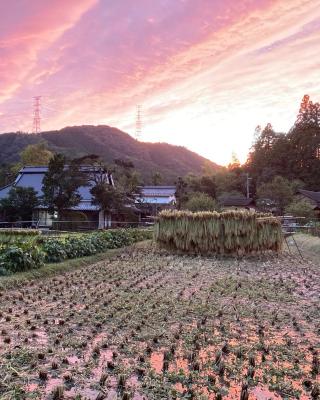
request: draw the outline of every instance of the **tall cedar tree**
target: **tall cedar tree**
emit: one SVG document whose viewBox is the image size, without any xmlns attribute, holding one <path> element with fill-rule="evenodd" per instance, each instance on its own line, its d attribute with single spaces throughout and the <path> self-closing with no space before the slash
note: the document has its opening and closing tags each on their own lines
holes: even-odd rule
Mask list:
<svg viewBox="0 0 320 400">
<path fill-rule="evenodd" d="M 269 123 L 262 131 L 260 127 L 256 130 L 256 138 L 250 153 L 246 167 L 253 179 L 255 184 L 259 187 L 262 183 L 269 182 L 276 176 L 282 176 L 290 180 L 298 179 L 304 182 L 306 187 L 310 190 L 319 191 L 320 187 L 320 104 L 312 102 L 307 94 L 302 100 L 297 118 L 295 123 L 288 134 L 276 133 Z"/>
<path fill-rule="evenodd" d="M 188 200 L 188 184 L 182 177 L 178 177 L 178 179 L 176 183 L 175 181 L 176 189 L 175 195 L 176 199 L 176 206 L 178 210 L 180 210 L 185 202 Z"/>
<path fill-rule="evenodd" d="M 299 179 L 305 182 L 307 188 L 311 190 L 320 190 L 320 104 L 311 102 L 308 95 L 303 97 L 296 123 L 288 134 L 287 138 L 289 142 L 289 149 L 288 153 L 290 156 L 289 161 L 291 170 L 295 178 Z"/>
<path fill-rule="evenodd" d="M 69 165 L 66 165 L 66 159 L 64 155 L 60 154 L 55 154 L 51 160 L 49 161 L 48 170 L 44 177 L 42 190 L 43 192 L 43 204 L 48 207 L 48 210 L 52 215 L 56 210 L 60 219 L 63 210 L 71 208 L 78 205 L 81 199 L 81 196 L 78 191 L 79 187 L 87 184 L 87 178 L 81 170 L 79 162 L 77 160 L 71 161 Z"/>
</svg>

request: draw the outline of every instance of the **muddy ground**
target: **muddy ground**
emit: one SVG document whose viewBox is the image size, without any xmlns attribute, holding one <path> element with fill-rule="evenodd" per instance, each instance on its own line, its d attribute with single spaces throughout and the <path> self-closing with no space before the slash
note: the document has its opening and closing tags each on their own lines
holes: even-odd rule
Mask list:
<svg viewBox="0 0 320 400">
<path fill-rule="evenodd" d="M 320 370 L 320 264 L 287 255 L 276 257 L 245 260 L 221 259 L 173 255 L 147 245 L 134 248 L 107 261 L 50 278 L 28 282 L 18 288 L 0 291 L 0 399 L 166 399 L 273 399 L 288 398 L 313 399 L 320 398 L 319 376 Z"/>
</svg>

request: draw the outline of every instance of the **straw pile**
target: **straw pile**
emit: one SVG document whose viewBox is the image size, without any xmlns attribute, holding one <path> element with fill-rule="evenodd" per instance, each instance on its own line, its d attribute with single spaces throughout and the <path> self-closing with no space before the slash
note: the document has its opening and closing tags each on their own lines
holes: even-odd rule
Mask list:
<svg viewBox="0 0 320 400">
<path fill-rule="evenodd" d="M 253 213 L 248 211 L 233 211 L 215 212 L 200 212 L 194 213 L 187 211 L 164 211 L 160 213 L 156 223 L 154 235 L 157 242 L 163 247 L 190 253 L 211 254 L 235 254 L 240 255 L 266 251 L 280 252 L 283 240 L 280 222 L 273 216 L 266 214 Z"/>
</svg>

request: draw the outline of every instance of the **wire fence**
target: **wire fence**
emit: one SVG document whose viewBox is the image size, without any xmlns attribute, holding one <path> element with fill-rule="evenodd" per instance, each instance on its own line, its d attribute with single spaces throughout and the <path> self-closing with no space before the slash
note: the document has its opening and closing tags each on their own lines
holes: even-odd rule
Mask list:
<svg viewBox="0 0 320 400">
<path fill-rule="evenodd" d="M 98 221 L 82 220 L 53 220 L 51 226 L 41 225 L 41 221 L 37 220 L 30 220 L 28 221 L 15 221 L 11 222 L 5 221 L 0 222 L 0 230 L 4 228 L 7 229 L 40 229 L 46 234 L 53 234 L 59 232 L 80 232 L 91 231 L 99 229 L 99 225 Z M 320 219 L 312 219 L 304 217 L 285 216 L 278 217 L 281 222 L 282 228 L 284 233 L 299 233 L 299 232 L 311 234 L 311 235 L 320 237 Z M 154 225 L 155 220 L 154 216 L 149 218 L 146 218 L 140 221 L 106 221 L 102 229 L 133 228 L 142 227 L 150 227 Z"/>
<path fill-rule="evenodd" d="M 55 234 L 58 232 L 80 232 L 91 231 L 99 229 L 135 228 L 143 228 L 150 227 L 154 225 L 153 219 L 149 219 L 142 221 L 106 221 L 102 227 L 99 227 L 98 221 L 93 221 L 83 220 L 79 221 L 73 220 L 54 220 L 50 226 L 42 226 L 40 222 L 35 220 L 27 221 L 16 221 L 10 222 L 6 221 L 0 222 L 0 229 L 39 229 L 44 233 L 49 235 L 51 234 Z"/>
<path fill-rule="evenodd" d="M 281 222 L 283 231 L 286 233 L 305 233 L 310 234 L 314 236 L 320 237 L 320 219 L 311 219 L 306 217 L 284 216 L 280 216 L 279 218 Z"/>
</svg>

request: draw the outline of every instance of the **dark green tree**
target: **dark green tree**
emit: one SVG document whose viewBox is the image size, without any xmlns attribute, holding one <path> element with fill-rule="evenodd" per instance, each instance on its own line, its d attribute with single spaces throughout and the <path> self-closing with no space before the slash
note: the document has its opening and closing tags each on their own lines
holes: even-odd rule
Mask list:
<svg viewBox="0 0 320 400">
<path fill-rule="evenodd" d="M 184 209 L 194 212 L 201 211 L 212 211 L 219 210 L 219 206 L 218 204 L 212 197 L 205 193 L 197 192 L 195 192 L 191 194 L 189 198 L 183 206 Z"/>
<path fill-rule="evenodd" d="M 294 201 L 287 206 L 285 210 L 286 214 L 288 214 L 297 217 L 303 217 L 307 219 L 311 219 L 315 218 L 315 212 L 314 207 L 308 199 L 294 199 Z"/>
<path fill-rule="evenodd" d="M 101 210 L 99 217 L 99 226 L 100 228 L 104 227 L 105 214 L 120 213 L 128 216 L 132 214 L 131 208 L 135 203 L 140 191 L 139 186 L 140 184 L 140 180 L 138 175 L 134 169 L 134 165 L 130 161 L 115 160 L 115 165 L 111 166 L 106 165 L 100 159 L 96 159 L 91 163 L 92 169 L 89 175 L 89 180 L 92 187 L 90 191 L 93 197 L 93 203 L 99 206 Z M 115 184 L 113 181 L 115 178 Z"/>
<path fill-rule="evenodd" d="M 31 221 L 32 217 L 32 213 L 33 209 L 39 205 L 39 200 L 37 194 L 33 188 L 29 187 L 13 187 L 9 192 L 7 197 L 0 200 L 0 210 L 3 214 L 6 221 L 12 222 L 17 221 Z"/>
<path fill-rule="evenodd" d="M 180 210 L 185 202 L 188 200 L 188 185 L 186 181 L 181 177 L 179 177 L 177 181 L 176 183 L 175 181 L 176 189 L 175 195 L 176 199 L 176 206 L 178 210 Z"/>
<path fill-rule="evenodd" d="M 0 187 L 6 186 L 8 184 L 13 182 L 17 174 L 12 171 L 12 166 L 8 164 L 3 164 L 1 165 L 0 166 Z"/>
<path fill-rule="evenodd" d="M 38 143 L 27 145 L 24 149 L 20 154 L 21 162 L 22 165 L 37 166 L 44 166 L 48 165 L 49 161 L 53 157 L 53 153 L 48 149 L 48 145 L 46 141 L 43 140 Z"/>
<path fill-rule="evenodd" d="M 206 171 L 203 175 L 199 176 L 198 176 L 191 174 L 187 175 L 186 180 L 188 186 L 188 190 L 191 192 L 200 192 L 205 193 L 213 198 L 217 197 L 216 196 L 217 187 L 216 180 L 216 176 L 213 174 L 209 175 Z"/>
<path fill-rule="evenodd" d="M 312 102 L 307 94 L 302 100 L 295 124 L 287 134 L 280 133 L 276 133 L 269 123 L 262 131 L 260 127 L 257 127 L 255 141 L 249 155 L 248 161 L 245 167 L 253 178 L 253 185 L 259 186 L 265 182 L 269 182 L 276 176 L 282 176 L 290 180 L 298 179 L 304 182 L 307 188 L 311 190 L 319 190 L 320 180 L 320 104 Z"/>
<path fill-rule="evenodd" d="M 119 209 L 122 205 L 123 200 L 119 192 L 117 192 L 115 187 L 113 184 L 111 176 L 111 169 L 100 160 L 97 160 L 93 163 L 91 172 L 89 174 L 89 181 L 92 187 L 90 191 L 93 197 L 93 203 L 99 206 L 104 212 L 109 213 L 113 210 Z"/>
<path fill-rule="evenodd" d="M 163 181 L 163 177 L 161 173 L 159 172 L 154 172 L 156 173 L 152 174 L 151 181 L 152 179 L 152 184 L 156 186 L 160 185 Z"/>
<path fill-rule="evenodd" d="M 289 144 L 286 154 L 287 156 L 287 161 L 294 177 L 303 181 L 304 181 L 309 190 L 319 190 L 320 182 L 320 104 L 310 101 L 309 96 L 305 95 L 302 101 L 297 119 L 295 124 L 288 134 L 287 136 Z"/>
<path fill-rule="evenodd" d="M 268 206 L 273 209 L 275 208 L 279 214 L 283 215 L 285 208 L 292 202 L 294 193 L 293 187 L 291 183 L 286 179 L 280 176 L 276 176 L 271 182 L 265 183 L 258 187 L 257 190 L 258 199 L 261 206 L 267 211 Z"/>
<path fill-rule="evenodd" d="M 79 187 L 87 183 L 87 178 L 81 169 L 78 160 L 72 161 L 67 165 L 65 156 L 61 154 L 56 154 L 49 160 L 48 170 L 44 177 L 42 190 L 43 192 L 43 203 L 48 207 L 48 211 L 52 214 L 56 211 L 58 214 L 58 218 L 60 218 L 63 210 L 73 207 L 79 204 L 81 197 L 78 191 Z"/>
<path fill-rule="evenodd" d="M 245 167 L 253 178 L 255 183 L 259 185 L 264 182 L 267 182 L 271 180 L 277 175 L 286 175 L 288 156 L 286 153 L 285 149 L 288 149 L 288 141 L 285 135 L 280 133 L 275 132 L 271 124 L 267 124 L 263 130 L 259 127 L 256 128 L 255 136 L 255 140 L 250 152 L 247 163 Z"/>
</svg>

